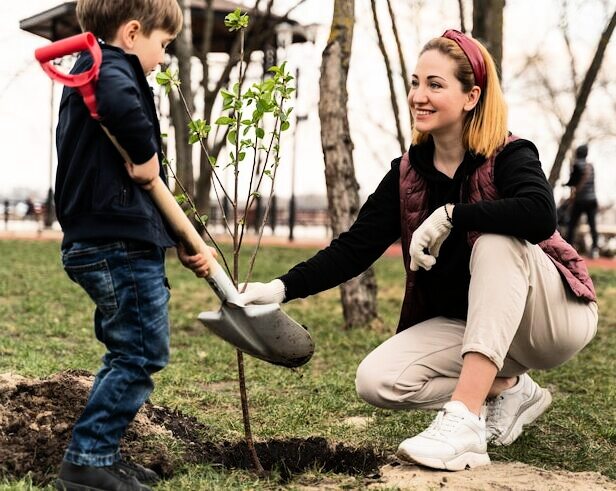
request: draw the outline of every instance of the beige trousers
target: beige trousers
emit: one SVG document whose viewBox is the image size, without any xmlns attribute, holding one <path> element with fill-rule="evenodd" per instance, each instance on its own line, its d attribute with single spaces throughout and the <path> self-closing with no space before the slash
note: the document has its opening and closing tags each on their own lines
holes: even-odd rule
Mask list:
<svg viewBox="0 0 616 491">
<path fill-rule="evenodd" d="M 367 402 L 378 407 L 393 409 L 424 408 L 439 408 L 450 399 L 458 380 L 462 365 L 462 358 L 465 353 L 476 352 L 485 355 L 497 366 L 499 377 L 509 377 L 521 374 L 530 369 L 548 369 L 566 362 L 584 347 L 595 336 L 598 319 L 597 303 L 580 300 L 574 296 L 547 255 L 538 246 L 509 236 L 484 234 L 476 242 L 471 253 L 470 268 L 469 305 L 467 321 L 439 316 L 413 326 L 390 338 L 369 354 L 358 366 L 356 378 L 356 388 L 359 396 Z"/>
</svg>

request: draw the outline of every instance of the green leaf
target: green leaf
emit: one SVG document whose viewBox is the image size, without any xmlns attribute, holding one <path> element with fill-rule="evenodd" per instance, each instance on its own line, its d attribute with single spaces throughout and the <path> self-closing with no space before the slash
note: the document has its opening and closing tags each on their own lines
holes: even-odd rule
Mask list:
<svg viewBox="0 0 616 491">
<path fill-rule="evenodd" d="M 256 133 L 257 138 L 263 139 L 265 135 L 264 129 L 259 127 L 258 126 L 255 130 L 255 135 Z"/>
<path fill-rule="evenodd" d="M 187 196 L 183 193 L 175 196 L 176 201 L 180 206 L 186 202 L 187 200 Z"/>
<path fill-rule="evenodd" d="M 243 161 L 246 155 L 246 152 L 240 152 L 239 155 L 239 159 L 237 160 L 242 161 Z"/>
<path fill-rule="evenodd" d="M 164 85 L 169 83 L 170 79 L 169 75 L 165 72 L 159 72 L 156 76 L 156 82 L 160 85 Z"/>
<path fill-rule="evenodd" d="M 233 131 L 230 131 L 227 138 L 229 142 L 233 145 L 235 145 L 237 140 L 237 133 L 235 130 L 231 130 Z"/>
<path fill-rule="evenodd" d="M 281 131 L 286 131 L 290 126 L 290 125 L 289 121 L 283 121 L 281 125 Z"/>
<path fill-rule="evenodd" d="M 215 124 L 220 125 L 229 125 L 235 123 L 235 119 L 225 116 L 221 116 L 216 120 Z"/>
<path fill-rule="evenodd" d="M 268 112 L 268 105 L 266 100 L 262 98 L 257 101 L 257 110 L 261 112 L 261 113 Z"/>
<path fill-rule="evenodd" d="M 212 167 L 216 167 L 217 160 L 216 157 L 212 156 L 208 156 L 208 158 L 209 162 Z"/>
<path fill-rule="evenodd" d="M 207 125 L 205 121 L 201 119 L 197 119 L 188 123 L 189 136 L 188 140 L 189 144 L 193 144 L 207 137 L 212 126 Z"/>
<path fill-rule="evenodd" d="M 248 26 L 249 18 L 247 14 L 241 12 L 241 8 L 237 8 L 237 9 L 230 13 L 226 16 L 224 22 L 226 27 L 232 32 L 237 30 L 246 28 Z"/>
<path fill-rule="evenodd" d="M 209 216 L 206 214 L 204 214 L 200 216 L 199 219 L 202 223 L 207 224 L 208 220 L 209 220 Z"/>
</svg>

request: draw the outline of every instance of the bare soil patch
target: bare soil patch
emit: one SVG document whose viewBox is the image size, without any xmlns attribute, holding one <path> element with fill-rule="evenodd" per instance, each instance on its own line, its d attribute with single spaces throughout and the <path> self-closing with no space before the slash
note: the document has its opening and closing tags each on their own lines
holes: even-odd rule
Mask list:
<svg viewBox="0 0 616 491">
<path fill-rule="evenodd" d="M 66 371 L 42 380 L 24 378 L 14 374 L 0 374 L 0 476 L 19 479 L 29 474 L 35 484 L 45 485 L 53 479 L 69 440 L 71 428 L 85 404 L 93 379 L 90 373 L 83 371 Z M 147 402 L 123 438 L 122 452 L 125 458 L 136 461 L 155 470 L 164 478 L 169 478 L 185 464 L 207 463 L 229 468 L 252 468 L 245 442 L 212 442 L 210 429 L 192 417 Z M 265 470 L 277 469 L 284 481 L 309 469 L 319 468 L 325 471 L 355 475 L 376 473 L 381 460 L 372 449 L 357 449 L 340 444 L 332 445 L 323 438 L 314 437 L 306 439 L 270 440 L 256 443 L 257 452 Z"/>
</svg>

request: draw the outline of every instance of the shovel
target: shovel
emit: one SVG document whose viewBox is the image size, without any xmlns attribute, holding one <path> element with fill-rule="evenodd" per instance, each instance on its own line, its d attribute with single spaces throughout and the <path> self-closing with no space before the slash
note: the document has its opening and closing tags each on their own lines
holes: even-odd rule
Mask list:
<svg viewBox="0 0 616 491">
<path fill-rule="evenodd" d="M 281 310 L 279 304 L 253 305 L 244 305 L 235 286 L 223 269 L 214 259 L 209 248 L 205 243 L 160 177 L 157 177 L 148 193 L 154 202 L 181 241 L 192 254 L 202 253 L 212 266 L 206 280 L 221 301 L 220 311 L 214 312 L 203 312 L 197 317 L 213 333 L 245 353 L 273 364 L 291 368 L 300 366 L 309 361 L 314 351 L 314 344 L 307 330 Z M 96 105 L 95 88 L 102 59 L 102 52 L 94 35 L 87 32 L 58 41 L 36 50 L 35 55 L 46 74 L 54 80 L 79 91 L 92 117 L 99 121 Z M 73 75 L 61 73 L 50 62 L 54 59 L 85 50 L 89 51 L 93 59 L 93 65 L 88 71 Z M 127 153 L 105 127 L 100 124 L 126 162 L 132 162 Z"/>
</svg>

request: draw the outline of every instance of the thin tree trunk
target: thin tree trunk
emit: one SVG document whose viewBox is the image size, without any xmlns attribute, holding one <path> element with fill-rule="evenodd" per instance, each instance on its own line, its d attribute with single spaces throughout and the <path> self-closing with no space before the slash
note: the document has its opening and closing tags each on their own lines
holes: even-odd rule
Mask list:
<svg viewBox="0 0 616 491">
<path fill-rule="evenodd" d="M 171 114 L 175 132 L 175 139 L 177 164 L 177 175 L 189 195 L 194 198 L 195 187 L 192 164 L 192 147 L 188 142 L 188 125 L 191 119 L 184 109 L 181 101 L 175 99 L 171 105 Z M 182 83 L 182 90 L 191 115 L 194 113 L 193 92 L 191 86 L 192 33 L 190 4 L 190 0 L 179 0 L 184 16 L 184 24 L 175 43 L 175 52 L 178 60 L 179 76 Z"/>
<path fill-rule="evenodd" d="M 400 61 L 402 75 L 406 92 L 407 95 L 410 90 L 410 82 L 408 74 L 408 71 L 403 51 L 402 44 L 397 27 L 395 15 L 391 4 L 391 0 L 387 0 L 388 9 L 391 19 L 393 32 L 398 54 Z"/>
<path fill-rule="evenodd" d="M 576 98 L 576 102 L 574 110 L 570 120 L 561 139 L 553 165 L 548 180 L 553 187 L 558 180 L 560 175 L 563 160 L 567 151 L 571 146 L 574 136 L 576 130 L 586 106 L 593 85 L 601 66 L 606 49 L 613 32 L 616 25 L 616 12 L 615 10 L 608 24 L 602 34 L 600 39 L 593 59 L 581 85 L 579 93 Z"/>
<path fill-rule="evenodd" d="M 385 63 L 390 92 L 390 98 L 394 116 L 397 137 L 400 148 L 400 153 L 404 153 L 406 149 L 404 138 L 401 127 L 398 103 L 397 100 L 394 80 L 391 66 L 388 54 L 384 44 L 381 31 L 377 13 L 375 0 L 371 0 L 371 6 L 379 47 Z"/>
<path fill-rule="evenodd" d="M 354 0 L 335 0 L 333 17 L 329 40 L 323 54 L 321 69 L 319 112 L 321 124 L 321 137 L 325 163 L 325 173 L 330 217 L 334 236 L 348 229 L 355 219 L 359 209 L 358 184 L 355 177 L 352 155 L 353 145 L 350 134 L 347 112 L 347 77 L 351 52 L 354 18 Z M 377 289 L 374 271 L 370 268 L 361 275 L 341 285 L 341 297 L 346 329 L 368 324 L 377 317 L 376 293 Z"/>
<path fill-rule="evenodd" d="M 460 17 L 461 32 L 465 33 L 466 35 L 467 31 L 465 21 L 464 4 L 464 0 L 458 0 Z"/>
<path fill-rule="evenodd" d="M 491 54 L 495 62 L 499 76 L 502 80 L 502 58 L 503 24 L 503 11 L 506 0 L 473 0 L 473 25 L 472 36 L 483 43 Z"/>
</svg>

